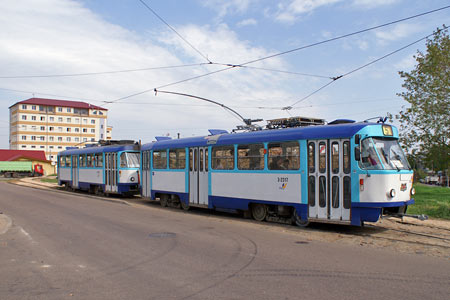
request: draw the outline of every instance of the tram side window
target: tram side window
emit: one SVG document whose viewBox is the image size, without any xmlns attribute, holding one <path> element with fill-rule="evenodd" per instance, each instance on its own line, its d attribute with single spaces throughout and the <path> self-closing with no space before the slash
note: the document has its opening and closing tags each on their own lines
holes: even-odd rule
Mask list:
<svg viewBox="0 0 450 300">
<path fill-rule="evenodd" d="M 86 157 L 86 166 L 89 167 L 93 167 L 93 163 L 92 158 L 93 158 L 92 154 L 87 154 Z"/>
<path fill-rule="evenodd" d="M 86 155 L 80 155 L 79 160 L 79 166 L 82 167 L 86 167 Z"/>
<path fill-rule="evenodd" d="M 312 143 L 312 142 L 308 144 L 308 172 L 310 173 L 314 173 L 315 171 L 315 143 Z"/>
<path fill-rule="evenodd" d="M 65 167 L 65 156 L 60 156 L 59 159 L 59 166 L 61 167 Z"/>
<path fill-rule="evenodd" d="M 325 173 L 326 171 L 326 158 L 327 152 L 326 145 L 324 142 L 320 142 L 319 145 L 319 172 L 321 173 Z"/>
<path fill-rule="evenodd" d="M 345 141 L 343 144 L 343 170 L 345 174 L 349 174 L 351 170 L 350 159 L 350 145 L 348 141 Z"/>
<path fill-rule="evenodd" d="M 71 156 L 67 156 L 65 157 L 66 161 L 65 165 L 68 167 L 71 167 Z"/>
<path fill-rule="evenodd" d="M 154 151 L 153 154 L 153 168 L 156 169 L 166 169 L 167 167 L 167 151 L 165 150 L 160 150 L 158 151 Z"/>
<path fill-rule="evenodd" d="M 237 156 L 238 168 L 240 170 L 264 170 L 264 144 L 253 144 L 251 145 L 239 145 L 238 148 L 238 158 Z"/>
<path fill-rule="evenodd" d="M 216 147 L 212 147 L 212 169 L 219 170 L 221 169 L 226 170 L 230 170 L 234 169 L 234 146 L 220 146 Z"/>
<path fill-rule="evenodd" d="M 268 164 L 269 170 L 298 170 L 300 167 L 300 150 L 299 143 L 295 141 L 291 142 L 273 143 L 268 143 Z"/>
<path fill-rule="evenodd" d="M 186 153 L 185 149 L 170 149 L 169 152 L 169 168 L 172 169 L 185 169 L 186 161 Z"/>
<path fill-rule="evenodd" d="M 331 163 L 332 165 L 331 170 L 332 168 L 332 173 L 336 174 L 339 173 L 339 143 L 337 142 L 333 142 L 331 148 L 331 152 L 332 161 Z"/>
<path fill-rule="evenodd" d="M 95 154 L 95 167 L 103 167 L 103 156 L 100 152 L 99 154 Z"/>
</svg>

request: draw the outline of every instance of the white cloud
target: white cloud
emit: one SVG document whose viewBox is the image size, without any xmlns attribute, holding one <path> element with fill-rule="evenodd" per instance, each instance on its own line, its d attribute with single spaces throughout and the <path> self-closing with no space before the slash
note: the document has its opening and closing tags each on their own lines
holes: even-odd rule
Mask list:
<svg viewBox="0 0 450 300">
<path fill-rule="evenodd" d="M 239 22 L 237 24 L 238 27 L 250 26 L 254 26 L 258 24 L 258 23 L 255 19 L 251 18 L 250 19 L 246 19 Z"/>
<path fill-rule="evenodd" d="M 396 3 L 400 1 L 401 0 L 354 0 L 353 3 L 356 7 L 357 6 L 368 9 L 377 7 L 382 6 L 391 5 Z"/>
<path fill-rule="evenodd" d="M 107 22 L 84 7 L 80 3 L 68 0 L 41 0 L 24 3 L 20 1 L 0 3 L 0 66 L 0 76 L 61 74 L 94 72 L 177 65 L 204 61 L 194 50 L 169 31 L 162 35 L 142 36 Z M 114 126 L 114 138 L 142 139 L 144 143 L 150 141 L 154 136 L 169 132 L 173 135 L 180 131 L 183 135 L 206 134 L 206 129 L 211 127 L 230 129 L 240 122 L 229 116 L 222 108 L 215 106 L 197 106 L 206 104 L 193 99 L 154 93 L 150 92 L 113 104 L 107 105 L 101 102 L 91 102 L 98 105 L 105 105 L 109 110 L 109 123 Z M 3 79 L 0 88 L 5 88 L 101 100 L 112 100 L 219 69 L 224 67 L 210 65 L 201 67 L 77 77 L 18 79 Z M 312 80 L 306 79 L 293 85 L 289 75 L 242 68 L 235 69 L 163 89 L 192 94 L 216 100 L 231 107 L 242 106 L 287 106 L 286 99 L 293 99 L 289 86 L 294 86 L 297 95 L 311 89 Z M 253 46 L 240 38 L 224 24 L 214 28 L 190 25 L 176 27 L 177 31 L 214 62 L 232 63 L 237 64 L 272 54 L 269 50 Z M 243 109 L 242 115 L 252 118 L 261 117 L 265 119 L 279 117 L 282 112 L 269 110 Z M 285 62 L 279 57 L 253 65 L 267 68 L 288 69 Z M 32 96 L 25 94 L 8 94 L 8 98 L 2 97 L 1 103 L 4 108 Z M 8 120 L 7 110 L 3 109 L 2 119 Z M 8 136 L 8 128 L 2 128 L 1 135 Z M 0 147 L 8 147 L 5 137 Z M 255 99 L 278 99 L 264 101 Z M 46 97 L 36 93 L 36 97 Z"/>
<path fill-rule="evenodd" d="M 396 63 L 394 65 L 395 69 L 399 70 L 400 71 L 408 71 L 412 69 L 413 69 L 417 62 L 414 58 L 414 54 L 416 53 L 411 53 Z"/>
<path fill-rule="evenodd" d="M 299 16 L 303 14 L 307 14 L 320 7 L 333 4 L 343 0 L 291 0 L 291 2 L 287 4 L 281 2 L 278 6 L 278 12 L 276 13 L 275 20 L 284 23 L 292 23 L 296 21 Z"/>
<path fill-rule="evenodd" d="M 375 36 L 377 37 L 379 42 L 383 44 L 384 43 L 399 40 L 421 31 L 421 27 L 419 24 L 405 23 L 400 23 L 386 30 L 382 31 L 380 30 L 375 32 Z"/>
<path fill-rule="evenodd" d="M 221 18 L 229 14 L 241 14 L 247 11 L 252 2 L 255 2 L 255 0 L 201 0 L 199 3 L 206 7 L 208 7 L 218 12 L 218 17 Z"/>
</svg>

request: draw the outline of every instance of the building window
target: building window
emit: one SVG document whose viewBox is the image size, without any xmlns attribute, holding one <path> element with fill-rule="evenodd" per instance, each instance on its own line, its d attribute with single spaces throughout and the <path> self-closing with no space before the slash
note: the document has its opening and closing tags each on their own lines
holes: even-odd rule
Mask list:
<svg viewBox="0 0 450 300">
<path fill-rule="evenodd" d="M 44 149 L 46 147 L 44 146 L 40 146 L 41 149 Z"/>
<path fill-rule="evenodd" d="M 87 140 L 87 138 L 83 138 L 83 142 L 86 142 Z"/>
<path fill-rule="evenodd" d="M 40 129 L 41 131 L 45 131 L 45 126 L 41 126 Z"/>
<path fill-rule="evenodd" d="M 105 138 L 104 137 L 103 133 L 102 135 L 101 133 L 101 139 Z"/>
<path fill-rule="evenodd" d="M 26 115 L 22 115 L 21 119 L 22 117 L 22 120 L 27 120 L 27 116 Z"/>
<path fill-rule="evenodd" d="M 75 123 L 79 123 L 80 119 L 79 118 L 75 118 Z"/>
<path fill-rule="evenodd" d="M 27 130 L 27 125 L 21 125 L 21 129 L 23 130 Z"/>
<path fill-rule="evenodd" d="M 33 145 L 32 144 L 31 148 L 34 149 L 37 147 Z"/>
<path fill-rule="evenodd" d="M 24 140 L 26 140 L 26 136 L 24 135 L 22 135 L 21 139 Z"/>
<path fill-rule="evenodd" d="M 68 127 L 66 130 L 67 132 L 71 132 L 71 128 Z"/>
<path fill-rule="evenodd" d="M 55 147 L 53 146 L 49 146 L 50 149 L 53 149 Z"/>
<path fill-rule="evenodd" d="M 93 114 L 96 115 L 97 113 L 97 111 L 93 111 Z"/>
<path fill-rule="evenodd" d="M 45 106 L 41 106 L 43 105 L 39 106 L 39 111 L 45 111 Z"/>
<path fill-rule="evenodd" d="M 54 121 L 54 117 L 50 117 L 49 119 L 52 123 Z"/>
<path fill-rule="evenodd" d="M 99 111 L 99 115 L 103 115 L 103 112 L 101 111 Z"/>
<path fill-rule="evenodd" d="M 40 136 L 40 140 L 43 141 L 45 141 L 45 136 Z"/>
<path fill-rule="evenodd" d="M 58 146 L 58 149 L 62 149 L 62 146 Z"/>
<path fill-rule="evenodd" d="M 58 122 L 63 122 L 63 118 L 62 117 L 58 117 Z"/>
<path fill-rule="evenodd" d="M 104 125 L 101 125 L 100 128 L 103 129 L 104 127 Z"/>
<path fill-rule="evenodd" d="M 71 142 L 71 137 L 67 137 L 66 140 L 67 142 Z"/>
<path fill-rule="evenodd" d="M 22 105 L 22 109 L 26 110 L 27 109 L 27 105 Z"/>
<path fill-rule="evenodd" d="M 74 138 L 75 142 L 79 142 L 79 138 L 77 137 Z"/>
<path fill-rule="evenodd" d="M 45 121 L 45 117 L 43 116 L 41 116 L 40 119 L 41 121 Z"/>
<path fill-rule="evenodd" d="M 32 110 L 36 110 L 36 105 L 32 105 Z"/>
<path fill-rule="evenodd" d="M 62 107 L 58 107 L 58 112 L 62 112 L 63 111 Z"/>
<path fill-rule="evenodd" d="M 21 148 L 26 148 L 26 145 L 22 145 Z"/>
<path fill-rule="evenodd" d="M 63 128 L 62 127 L 58 127 L 58 131 L 61 132 L 62 132 Z"/>
<path fill-rule="evenodd" d="M 71 108 L 67 108 L 67 112 L 70 113 L 71 113 Z"/>
<path fill-rule="evenodd" d="M 71 118 L 67 118 L 67 122 L 70 123 L 71 123 Z"/>
<path fill-rule="evenodd" d="M 36 121 L 36 116 L 32 116 L 31 119 L 34 121 Z"/>
<path fill-rule="evenodd" d="M 85 128 L 83 128 L 83 133 L 87 133 L 87 129 Z"/>
<path fill-rule="evenodd" d="M 91 124 L 95 124 L 95 119 L 91 119 Z"/>
<path fill-rule="evenodd" d="M 86 124 L 87 124 L 87 119 L 83 119 L 83 123 Z"/>
<path fill-rule="evenodd" d="M 54 141 L 54 137 L 52 136 L 50 136 L 49 139 L 49 141 Z"/>
<path fill-rule="evenodd" d="M 37 129 L 37 127 L 35 126 L 31 126 L 31 130 L 33 131 L 36 131 Z"/>
<path fill-rule="evenodd" d="M 75 132 L 79 132 L 79 128 L 75 128 Z"/>
<path fill-rule="evenodd" d="M 49 131 L 54 131 L 54 127 L 50 126 L 49 129 Z"/>
<path fill-rule="evenodd" d="M 62 141 L 62 137 L 58 137 L 58 141 L 62 142 L 60 141 Z"/>
<path fill-rule="evenodd" d="M 95 142 L 95 138 L 91 138 L 91 142 Z"/>
<path fill-rule="evenodd" d="M 95 129 L 91 129 L 91 133 L 95 133 Z"/>
<path fill-rule="evenodd" d="M 54 108 L 55 107 L 50 106 L 48 107 L 47 108 L 48 112 L 52 112 L 53 114 Z"/>
<path fill-rule="evenodd" d="M 31 140 L 34 141 L 36 140 L 36 136 L 31 136 Z"/>
</svg>

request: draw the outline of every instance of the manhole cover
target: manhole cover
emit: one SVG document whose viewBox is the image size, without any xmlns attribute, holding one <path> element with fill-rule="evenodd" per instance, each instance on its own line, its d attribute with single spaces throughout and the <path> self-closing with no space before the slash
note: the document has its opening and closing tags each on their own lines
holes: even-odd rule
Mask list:
<svg viewBox="0 0 450 300">
<path fill-rule="evenodd" d="M 149 237 L 154 238 L 161 238 L 172 237 L 176 236 L 176 234 L 171 232 L 160 232 L 156 233 L 153 233 L 149 234 Z"/>
<path fill-rule="evenodd" d="M 307 244 L 310 242 L 304 241 L 297 241 L 294 243 L 299 244 Z"/>
</svg>

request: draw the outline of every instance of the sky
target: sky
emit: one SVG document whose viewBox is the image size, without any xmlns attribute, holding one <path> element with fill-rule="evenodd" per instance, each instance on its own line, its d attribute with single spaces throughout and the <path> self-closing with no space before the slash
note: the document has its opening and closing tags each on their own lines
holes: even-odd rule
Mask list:
<svg viewBox="0 0 450 300">
<path fill-rule="evenodd" d="M 150 143 L 155 136 L 188 137 L 208 134 L 208 129 L 224 129 L 230 131 L 243 123 L 237 116 L 219 106 L 193 98 L 159 92 L 155 94 L 154 89 L 198 96 L 224 104 L 246 118 L 267 120 L 295 116 L 320 118 L 330 122 L 341 117 L 358 121 L 397 113 L 408 104 L 396 94 L 403 92 L 399 71 L 410 71 L 415 65 L 414 55 L 426 49 L 424 40 L 334 81 L 330 79 L 347 73 L 429 35 L 444 24 L 450 26 L 450 8 L 329 42 L 324 41 L 447 6 L 450 2 L 438 0 L 234 0 L 127 0 L 0 0 L 0 148 L 9 148 L 9 106 L 32 97 L 83 101 L 109 109 L 108 124 L 113 126 L 113 139 L 132 139 Z M 242 65 L 226 69 L 228 65 Z"/>
</svg>

